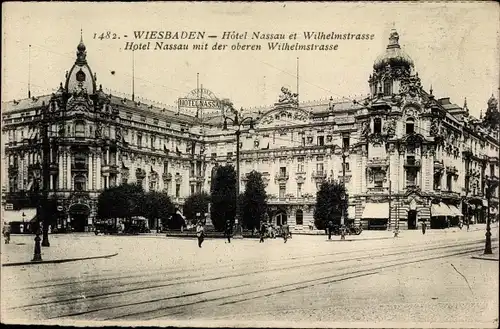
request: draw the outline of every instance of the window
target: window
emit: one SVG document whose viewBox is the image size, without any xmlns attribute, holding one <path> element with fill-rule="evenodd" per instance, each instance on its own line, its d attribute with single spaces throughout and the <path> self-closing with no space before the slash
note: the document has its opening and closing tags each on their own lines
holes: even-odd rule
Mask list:
<svg viewBox="0 0 500 329">
<path fill-rule="evenodd" d="M 305 172 L 304 167 L 303 158 L 299 158 L 298 160 L 297 171 L 299 173 L 303 173 Z"/>
<path fill-rule="evenodd" d="M 304 137 L 302 137 L 302 146 L 305 146 L 306 144 L 306 138 Z"/>
<path fill-rule="evenodd" d="M 297 183 L 297 197 L 300 197 L 298 198 L 302 197 L 302 189 L 303 183 Z"/>
<path fill-rule="evenodd" d="M 448 191 L 452 191 L 452 175 L 447 175 L 447 189 Z"/>
<path fill-rule="evenodd" d="M 176 190 L 175 194 L 177 198 L 180 197 L 180 189 L 181 185 L 180 184 L 176 184 Z"/>
<path fill-rule="evenodd" d="M 159 124 L 159 120 L 158 119 L 154 119 L 154 125 L 158 125 Z"/>
<path fill-rule="evenodd" d="M 279 198 L 285 198 L 286 190 L 286 186 L 284 185 L 280 185 L 279 188 Z"/>
<path fill-rule="evenodd" d="M 81 175 L 77 175 L 74 179 L 74 187 L 75 191 L 85 191 L 86 187 L 85 189 L 86 180 L 85 176 Z"/>
<path fill-rule="evenodd" d="M 145 116 L 141 116 L 141 118 L 140 118 L 142 122 L 146 122 L 146 117 Z"/>
<path fill-rule="evenodd" d="M 193 161 L 190 165 L 190 174 L 192 177 L 195 176 L 195 165 Z"/>
<path fill-rule="evenodd" d="M 74 157 L 74 168 L 77 169 L 86 169 L 86 155 L 83 153 L 76 153 Z"/>
<path fill-rule="evenodd" d="M 140 149 L 142 146 L 142 136 L 143 135 L 139 134 L 137 136 L 137 145 Z"/>
<path fill-rule="evenodd" d="M 384 80 L 383 84 L 384 86 L 384 94 L 385 96 L 389 96 L 392 95 L 392 81 L 390 80 Z"/>
<path fill-rule="evenodd" d="M 155 191 L 156 189 L 156 185 L 157 185 L 155 180 L 151 180 L 149 183 L 149 191 Z"/>
<path fill-rule="evenodd" d="M 316 170 L 318 174 L 322 174 L 324 169 L 324 164 L 322 163 L 317 163 L 316 166 Z"/>
<path fill-rule="evenodd" d="M 300 209 L 299 208 L 296 212 L 296 225 L 303 225 L 303 211 Z"/>
<path fill-rule="evenodd" d="M 376 133 L 380 134 L 382 131 L 382 120 L 379 118 L 375 118 L 374 121 L 374 133 Z"/>
<path fill-rule="evenodd" d="M 349 163 L 347 161 L 345 164 L 345 171 L 349 171 L 350 169 Z M 344 163 L 342 164 L 343 166 L 344 168 Z"/>
<path fill-rule="evenodd" d="M 441 175 L 439 174 L 434 174 L 434 181 L 433 179 L 434 190 L 440 190 L 441 186 Z"/>
<path fill-rule="evenodd" d="M 343 139 L 342 146 L 344 150 L 348 148 L 349 148 L 350 144 L 350 140 L 349 136 L 344 136 Z"/>
<path fill-rule="evenodd" d="M 195 194 L 195 185 L 193 184 L 191 185 L 190 186 L 190 191 L 191 195 Z"/>
<path fill-rule="evenodd" d="M 129 183 L 128 182 L 128 179 L 126 178 L 122 178 L 122 182 L 120 183 L 125 184 Z"/>
<path fill-rule="evenodd" d="M 155 136 L 151 136 L 150 141 L 151 145 L 151 149 L 155 150 L 153 149 L 155 149 L 155 144 L 156 140 Z"/>
<path fill-rule="evenodd" d="M 165 173 L 169 172 L 168 171 L 168 162 L 164 162 L 163 167 L 164 174 Z"/>
<path fill-rule="evenodd" d="M 320 146 L 324 146 L 324 136 L 318 136 L 317 139 L 317 145 Z"/>
<path fill-rule="evenodd" d="M 410 134 L 414 133 L 414 120 L 413 118 L 409 118 L 408 120 L 407 118 L 406 125 L 406 134 Z"/>
<path fill-rule="evenodd" d="M 285 176 L 286 174 L 286 167 L 280 167 L 280 176 Z"/>
<path fill-rule="evenodd" d="M 490 176 L 493 176 L 491 177 L 495 176 L 495 169 L 494 171 L 495 166 L 494 164 L 490 164 Z"/>
<path fill-rule="evenodd" d="M 232 158 L 233 152 L 227 152 L 227 157 L 228 159 Z"/>
<path fill-rule="evenodd" d="M 374 181 L 375 187 L 381 188 L 382 186 L 383 188 L 383 183 L 385 178 L 385 174 L 383 171 L 379 170 L 374 174 Z"/>
<path fill-rule="evenodd" d="M 77 121 L 75 124 L 75 136 L 78 137 L 84 137 L 85 135 L 85 123 L 82 121 Z"/>
<path fill-rule="evenodd" d="M 406 185 L 407 187 L 411 187 L 416 186 L 416 182 L 417 176 L 416 172 L 412 170 L 408 171 L 407 171 L 406 175 L 407 177 L 406 181 Z"/>
</svg>

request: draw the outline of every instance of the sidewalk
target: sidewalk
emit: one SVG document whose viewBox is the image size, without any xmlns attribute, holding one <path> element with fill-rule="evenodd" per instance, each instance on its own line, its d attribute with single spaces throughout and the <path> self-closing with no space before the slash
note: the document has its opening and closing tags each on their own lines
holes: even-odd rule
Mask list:
<svg viewBox="0 0 500 329">
<path fill-rule="evenodd" d="M 4 238 L 1 242 L 0 250 L 2 266 L 32 265 L 47 263 L 58 263 L 89 259 L 111 257 L 117 254 L 117 249 L 111 246 L 104 247 L 101 243 L 96 243 L 94 234 L 49 234 L 50 247 L 41 247 L 42 262 L 30 262 L 33 258 L 35 242 L 34 241 L 35 235 L 11 235 L 11 239 L 9 244 L 5 244 Z"/>
</svg>

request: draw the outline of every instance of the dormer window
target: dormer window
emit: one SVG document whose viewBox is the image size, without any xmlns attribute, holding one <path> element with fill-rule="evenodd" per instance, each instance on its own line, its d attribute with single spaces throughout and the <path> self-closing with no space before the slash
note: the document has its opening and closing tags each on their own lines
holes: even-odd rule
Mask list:
<svg viewBox="0 0 500 329">
<path fill-rule="evenodd" d="M 414 119 L 412 118 L 408 118 L 406 122 L 406 134 L 410 134 L 414 133 Z"/>
</svg>

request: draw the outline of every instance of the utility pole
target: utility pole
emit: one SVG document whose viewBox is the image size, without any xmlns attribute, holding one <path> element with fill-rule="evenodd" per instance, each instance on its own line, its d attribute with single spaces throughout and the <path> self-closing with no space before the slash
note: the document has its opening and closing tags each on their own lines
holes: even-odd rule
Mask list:
<svg viewBox="0 0 500 329">
<path fill-rule="evenodd" d="M 42 111 L 41 127 L 42 141 L 42 195 L 40 204 L 41 216 L 41 220 L 43 224 L 42 233 L 42 241 L 41 245 L 45 247 L 49 247 L 50 245 L 48 235 L 49 222 L 48 218 L 49 216 L 47 207 L 49 187 L 50 185 L 49 164 L 50 160 L 50 146 L 48 133 L 49 117 L 49 106 L 43 108 Z"/>
</svg>

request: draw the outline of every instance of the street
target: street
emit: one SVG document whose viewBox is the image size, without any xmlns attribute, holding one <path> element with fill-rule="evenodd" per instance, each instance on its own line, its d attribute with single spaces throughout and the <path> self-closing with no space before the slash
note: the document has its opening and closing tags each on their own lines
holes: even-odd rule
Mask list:
<svg viewBox="0 0 500 329">
<path fill-rule="evenodd" d="M 289 327 L 306 326 L 330 327 L 350 323 L 363 323 L 370 326 L 390 326 L 405 321 L 406 326 L 444 323 L 469 327 L 498 327 L 498 261 L 471 259 L 484 251 L 484 230 L 448 232 L 432 230 L 425 235 L 418 231 L 402 231 L 399 238 L 392 238 L 391 232 L 363 232 L 361 237 L 376 237 L 367 240 L 341 241 L 336 236 L 331 242 L 324 236 L 295 235 L 285 245 L 282 239 L 267 240 L 260 244 L 257 239 L 233 240 L 229 245 L 224 239 L 206 239 L 201 249 L 194 239 L 167 238 L 163 236 L 109 236 L 81 235 L 80 240 L 89 239 L 87 244 L 118 252 L 116 257 L 57 264 L 43 264 L 2 268 L 2 322 L 51 320 L 58 323 L 83 320 L 134 321 L 159 321 L 163 324 L 195 324 L 236 326 L 277 325 Z M 494 252 L 498 253 L 498 229 L 496 225 L 492 232 Z M 64 235 L 69 242 L 72 235 Z"/>
</svg>

